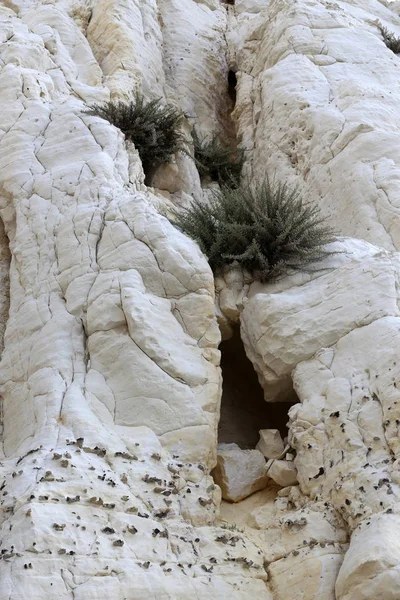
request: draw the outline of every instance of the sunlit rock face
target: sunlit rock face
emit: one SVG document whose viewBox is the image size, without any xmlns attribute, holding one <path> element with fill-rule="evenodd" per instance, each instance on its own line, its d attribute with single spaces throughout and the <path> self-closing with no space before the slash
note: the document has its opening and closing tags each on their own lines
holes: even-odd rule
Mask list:
<svg viewBox="0 0 400 600">
<path fill-rule="evenodd" d="M 366 325 L 381 317 L 398 315 L 398 295 L 399 259 L 398 254 L 393 254 L 359 240 L 344 238 L 330 246 L 331 256 L 310 267 L 308 272 L 298 273 L 264 285 L 257 282 L 242 284 L 238 293 L 238 281 L 243 281 L 241 274 L 232 272 L 217 278 L 218 297 L 220 309 L 226 320 L 240 317 L 241 333 L 247 354 L 255 367 L 267 401 L 289 400 L 293 396 L 292 370 L 300 361 L 310 358 L 321 348 L 329 347 L 355 328 Z"/>
<path fill-rule="evenodd" d="M 399 342 L 399 317 L 391 316 L 378 319 L 372 323 L 355 329 L 341 339 L 331 348 L 321 350 L 312 360 L 301 363 L 295 368 L 294 381 L 302 404 L 291 411 L 292 426 L 291 430 L 292 442 L 297 451 L 296 463 L 302 488 L 312 498 L 323 496 L 329 498 L 335 508 L 344 518 L 353 534 L 350 547 L 337 582 L 337 593 L 339 598 L 370 597 L 396 598 L 399 582 L 397 531 L 399 526 L 399 473 L 398 469 L 399 449 L 398 430 L 400 422 L 398 382 L 397 349 Z"/>
<path fill-rule="evenodd" d="M 7 319 L 1 366 L 3 428 L 2 433 L 2 551 L 0 596 L 13 598 L 146 597 L 151 587 L 158 598 L 169 591 L 182 598 L 189 581 L 223 596 L 234 584 L 241 595 L 241 584 L 213 577 L 208 555 L 198 565 L 199 545 L 215 544 L 215 530 L 195 534 L 193 527 L 212 524 L 219 502 L 219 491 L 208 474 L 215 462 L 220 382 L 218 345 L 220 337 L 214 313 L 214 283 L 208 264 L 194 243 L 183 235 L 152 207 L 156 199 L 144 188 L 140 159 L 132 146 L 126 146 L 122 133 L 103 120 L 84 114 L 88 105 L 155 85 L 154 94 L 166 90 L 161 55 L 154 52 L 162 36 L 160 9 L 155 3 L 48 4 L 35 2 L 1 8 L 2 108 L 0 154 L 1 214 L 4 226 L 1 255 L 2 274 L 1 323 Z M 214 38 L 221 44 L 224 10 L 208 8 L 205 17 L 215 25 Z M 247 586 L 256 593 L 265 584 L 250 575 Z M 166 521 L 176 524 L 176 539 L 186 546 L 177 548 Z M 213 36 L 202 44 L 204 55 L 211 54 Z M 262 557 L 255 552 L 254 573 L 262 568 Z M 180 553 L 188 573 L 176 565 Z M 210 556 L 225 551 L 218 544 Z M 209 30 L 202 21 L 198 30 Z"/>
<path fill-rule="evenodd" d="M 231 59 L 235 66 L 239 82 L 235 112 L 240 136 L 248 150 L 249 171 L 253 177 L 263 177 L 266 171 L 276 174 L 301 190 L 321 206 L 323 213 L 342 234 L 360 238 L 389 249 L 400 249 L 399 209 L 399 128 L 397 116 L 399 59 L 383 42 L 377 21 L 396 35 L 400 35 L 400 19 L 389 3 L 372 0 L 365 2 L 355 0 L 334 2 L 307 0 L 298 1 L 272 0 L 265 2 L 250 0 L 237 0 L 235 27 L 230 30 Z"/>
<path fill-rule="evenodd" d="M 280 399 L 275 393 L 296 394 L 300 401 L 289 410 L 289 443 L 296 453 L 294 472 L 302 492 L 313 502 L 323 501 L 343 520 L 352 540 L 336 583 L 336 598 L 395 598 L 399 584 L 397 531 L 399 510 L 398 433 L 400 423 L 398 382 L 399 300 L 400 256 L 360 241 L 343 238 L 331 247 L 333 254 L 319 264 L 318 272 L 294 274 L 272 284 L 249 283 L 243 287 L 247 293 L 238 295 L 236 285 L 240 275 L 218 278 L 218 284 L 221 314 L 233 315 L 234 298 L 241 323 L 241 333 L 247 355 L 253 362 L 268 401 Z M 272 472 L 273 464 L 267 474 L 282 485 Z M 293 349 L 293 360 L 285 353 L 289 348 Z M 266 338 L 268 351 L 263 354 L 263 344 Z"/>
<path fill-rule="evenodd" d="M 333 256 L 331 265 L 317 273 L 285 279 L 270 286 L 261 286 L 239 276 L 226 275 L 218 281 L 217 288 L 223 323 L 240 319 L 242 336 L 247 354 L 255 366 L 266 400 L 285 400 L 295 392 L 301 402 L 290 410 L 289 441 L 297 453 L 295 460 L 301 491 L 314 501 L 325 500 L 341 515 L 352 538 L 332 594 L 338 599 L 397 598 L 399 586 L 399 561 L 397 539 L 399 502 L 397 441 L 399 423 L 397 389 L 398 299 L 399 257 L 359 242 L 342 240 L 342 255 Z M 235 114 L 241 139 L 248 151 L 248 173 L 257 179 L 272 171 L 318 204 L 326 217 L 343 234 L 361 238 L 388 250 L 399 249 L 399 136 L 397 120 L 399 58 L 385 45 L 378 25 L 399 36 L 398 3 L 370 2 L 302 2 L 272 1 L 264 5 L 248 1 L 237 2 L 236 27 L 230 32 L 231 59 L 237 69 L 238 85 Z M 387 281 L 375 287 L 381 277 Z"/>
<path fill-rule="evenodd" d="M 397 356 L 399 333 L 399 247 L 398 218 L 399 142 L 397 108 L 399 59 L 383 44 L 375 19 L 400 34 L 397 2 L 392 8 L 374 0 L 330 3 L 320 0 L 235 0 L 5 0 L 0 8 L 0 322 L 1 364 L 0 597 L 9 600 L 83 600 L 169 598 L 291 600 L 396 600 L 399 587 L 398 527 L 399 523 Z M 232 141 L 234 120 L 246 155 L 245 174 L 260 180 L 268 170 L 314 199 L 341 234 L 347 235 L 331 247 L 333 254 L 313 269 L 266 284 L 255 282 L 249 274 L 229 270 L 215 278 L 198 246 L 174 227 L 164 215 L 167 209 L 204 196 L 197 170 L 188 153 L 180 153 L 147 184 L 138 152 L 117 128 L 85 112 L 89 106 L 112 99 L 129 101 L 136 91 L 172 104 L 186 112 L 182 129 L 188 137 L 193 124 L 204 135 L 218 132 Z M 274 468 L 293 470 L 292 478 L 269 480 L 261 452 L 256 451 L 262 485 L 244 487 L 239 465 L 225 485 L 238 484 L 237 505 L 221 502 L 221 491 L 209 474 L 216 465 L 221 393 L 219 340 L 228 338 L 239 324 L 243 346 L 257 374 L 268 408 L 275 402 L 301 400 L 290 411 L 288 438 Z M 260 421 L 259 430 L 276 426 Z M 238 448 L 241 457 L 255 451 Z"/>
</svg>

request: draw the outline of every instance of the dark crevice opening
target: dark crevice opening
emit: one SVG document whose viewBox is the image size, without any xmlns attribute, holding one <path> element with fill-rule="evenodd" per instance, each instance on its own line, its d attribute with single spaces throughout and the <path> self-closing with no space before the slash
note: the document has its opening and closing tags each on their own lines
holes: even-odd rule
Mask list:
<svg viewBox="0 0 400 600">
<path fill-rule="evenodd" d="M 228 73 L 228 94 L 232 102 L 234 108 L 236 104 L 236 92 L 237 80 L 236 73 L 232 70 L 231 69 Z"/>
<path fill-rule="evenodd" d="M 152 186 L 153 179 L 158 167 L 150 167 L 142 163 L 142 165 L 145 178 L 144 179 L 144 184 L 149 187 Z"/>
<path fill-rule="evenodd" d="M 223 388 L 218 436 L 219 443 L 235 443 L 243 449 L 254 448 L 258 442 L 260 429 L 274 428 L 280 431 L 282 438 L 287 437 L 288 410 L 295 402 L 287 402 L 267 403 L 264 399 L 264 395 L 251 361 L 247 358 L 240 335 L 240 327 L 236 326 L 232 337 L 220 343 L 221 357 L 221 365 L 223 381 Z"/>
<path fill-rule="evenodd" d="M 4 336 L 9 317 L 10 301 L 10 272 L 11 258 L 9 234 L 5 229 L 3 219 L 0 217 L 0 358 L 2 357 L 4 346 Z M 4 426 L 4 405 L 2 396 L 0 396 L 0 438 L 2 434 Z"/>
</svg>

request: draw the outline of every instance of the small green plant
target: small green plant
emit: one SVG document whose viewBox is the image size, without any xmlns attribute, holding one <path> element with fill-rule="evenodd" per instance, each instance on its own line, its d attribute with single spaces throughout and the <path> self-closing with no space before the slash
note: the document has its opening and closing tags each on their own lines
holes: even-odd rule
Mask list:
<svg viewBox="0 0 400 600">
<path fill-rule="evenodd" d="M 147 103 L 142 95 L 136 94 L 133 101 L 128 103 L 111 101 L 104 104 L 91 106 L 86 114 L 101 117 L 120 129 L 125 134 L 126 138 L 133 142 L 140 155 L 145 173 L 166 162 L 170 162 L 173 154 L 179 150 L 183 150 L 183 137 L 178 128 L 179 122 L 183 115 L 181 111 L 170 105 L 161 106 L 161 99 L 152 100 Z"/>
<path fill-rule="evenodd" d="M 238 186 L 240 181 L 240 177 L 244 161 L 243 151 L 240 150 L 234 151 L 227 145 L 222 142 L 216 133 L 210 138 L 201 138 L 194 128 L 192 134 L 194 150 L 194 159 L 199 172 L 200 176 L 209 176 L 212 180 L 217 181 L 220 185 L 227 184 L 234 186 Z"/>
<path fill-rule="evenodd" d="M 386 45 L 392 52 L 396 54 L 400 53 L 400 38 L 393 33 L 389 31 L 389 30 L 379 22 L 378 27 L 383 37 L 383 40 Z"/>
<path fill-rule="evenodd" d="M 235 263 L 251 272 L 254 277 L 264 282 L 272 279 L 291 269 L 299 269 L 307 264 L 321 259 L 330 254 L 323 246 L 335 240 L 335 235 L 331 228 L 325 225 L 317 207 L 303 201 L 295 190 L 291 190 L 284 184 L 271 182 L 268 178 L 259 186 L 234 188 L 225 185 L 219 191 L 215 191 L 208 203 L 193 202 L 188 208 L 174 211 L 172 219 L 175 225 L 198 242 L 202 251 L 207 255 L 211 268 L 215 271 L 224 266 Z"/>
</svg>

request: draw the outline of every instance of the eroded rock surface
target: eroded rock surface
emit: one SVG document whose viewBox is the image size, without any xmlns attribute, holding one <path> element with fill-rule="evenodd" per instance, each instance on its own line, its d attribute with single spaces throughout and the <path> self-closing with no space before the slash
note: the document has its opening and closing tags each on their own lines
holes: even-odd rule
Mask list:
<svg viewBox="0 0 400 600">
<path fill-rule="evenodd" d="M 289 0 L 236 0 L 237 7 L 230 35 L 231 60 L 238 72 L 238 87 L 235 113 L 241 138 L 247 149 L 250 176 L 262 178 L 266 172 L 275 173 L 301 190 L 320 205 L 323 212 L 342 234 L 364 239 L 388 249 L 400 249 L 399 210 L 399 132 L 397 115 L 399 58 L 384 44 L 377 21 L 396 36 L 400 36 L 400 18 L 387 2 L 354 0 L 331 2 L 327 0 L 303 0 L 296 2 Z"/>
<path fill-rule="evenodd" d="M 210 0 L 5 0 L 0 10 L 0 338 L 5 337 L 1 361 L 0 597 L 9 600 L 81 600 L 169 598 L 291 600 L 397 600 L 400 587 L 398 437 L 399 254 L 399 210 L 398 59 L 383 43 L 376 19 L 399 35 L 398 3 L 325 0 L 236 0 L 235 4 Z M 187 113 L 186 134 L 194 123 L 204 135 L 217 131 L 231 139 L 234 89 L 228 90 L 228 68 L 237 74 L 235 119 L 241 143 L 246 149 L 246 174 L 261 179 L 267 168 L 315 200 L 340 232 L 366 241 L 343 238 L 331 248 L 338 252 L 309 272 L 291 275 L 267 286 L 253 282 L 249 274 L 230 270 L 216 280 L 196 244 L 177 231 L 157 209 L 203 196 L 194 162 L 184 153 L 153 178 L 154 188 L 147 188 L 138 152 L 110 123 L 84 113 L 88 106 L 112 99 L 128 100 L 136 90 L 175 104 Z M 267 401 L 300 399 L 290 413 L 289 450 L 300 485 L 279 489 L 272 484 L 227 508 L 210 474 L 216 462 L 221 386 L 218 343 L 228 338 L 239 321 L 246 353 L 254 366 Z M 243 486 L 244 476 L 239 467 L 236 481 Z"/>
<path fill-rule="evenodd" d="M 309 272 L 296 274 L 271 284 L 262 285 L 256 282 L 243 288 L 238 297 L 231 282 L 238 280 L 232 276 L 217 279 L 217 289 L 223 289 L 218 293 L 220 310 L 229 319 L 233 313 L 230 306 L 235 302 L 236 314 L 240 315 L 241 333 L 247 355 L 255 367 L 267 401 L 288 400 L 292 394 L 291 372 L 299 361 L 312 357 L 321 347 L 329 347 L 355 328 L 366 325 L 381 317 L 399 315 L 398 298 L 399 256 L 358 240 L 347 239 L 331 244 L 332 256 L 316 265 L 311 266 Z M 227 310 L 225 303 L 227 296 L 230 303 Z"/>
<path fill-rule="evenodd" d="M 298 479 L 301 491 L 315 502 L 326 501 L 340 515 L 352 535 L 351 542 L 336 583 L 336 599 L 377 597 L 394 598 L 399 585 L 397 547 L 394 540 L 399 508 L 398 453 L 398 369 L 399 315 L 398 311 L 400 266 L 399 256 L 360 241 L 343 239 L 332 247 L 337 252 L 320 264 L 319 271 L 293 275 L 271 284 L 250 283 L 235 305 L 240 316 L 242 336 L 248 356 L 253 361 L 268 400 L 277 396 L 269 395 L 276 389 L 288 394 L 293 379 L 295 391 L 301 402 L 290 409 L 289 442 L 296 453 L 294 461 L 294 481 L 286 481 L 288 486 Z M 270 465 L 268 475 L 281 485 L 285 485 L 284 479 L 274 477 L 272 470 L 287 461 L 277 460 Z M 262 357 L 257 353 L 266 339 L 267 353 Z M 286 352 L 289 347 L 297 350 L 289 360 Z M 221 297 L 236 297 L 233 289 Z M 221 278 L 218 285 L 221 290 L 226 282 Z M 258 368 L 261 363 L 265 367 L 261 374 Z M 320 348 L 309 348 L 309 343 Z"/>
<path fill-rule="evenodd" d="M 0 7 L 2 109 L 0 151 L 1 214 L 11 251 L 9 309 L 1 367 L 3 432 L 2 444 L 0 597 L 39 600 L 58 597 L 67 599 L 163 597 L 186 598 L 188 593 L 211 598 L 235 595 L 244 599 L 249 592 L 267 598 L 262 552 L 240 536 L 228 557 L 247 555 L 252 566 L 229 561 L 225 546 L 217 541 L 218 528 L 212 528 L 221 495 L 208 474 L 215 461 L 220 381 L 218 344 L 220 337 L 214 313 L 214 290 L 212 272 L 195 244 L 180 233 L 152 207 L 156 200 L 144 187 L 140 160 L 132 145 L 126 146 L 123 134 L 103 120 L 84 114 L 87 105 L 130 93 L 134 84 L 141 84 L 144 91 L 156 81 L 163 90 L 163 68 L 155 49 L 161 36 L 160 11 L 155 2 L 50 3 L 29 2 Z M 223 40 L 219 24 L 226 11 L 215 5 L 207 7 L 190 3 L 216 25 L 215 36 Z M 198 24 L 203 52 L 214 53 L 212 26 Z M 228 578 L 218 572 L 220 563 L 232 573 Z M 8 308 L 5 282 L 2 318 Z M 7 249 L 1 255 L 8 265 Z"/>
<path fill-rule="evenodd" d="M 320 351 L 314 359 L 298 364 L 294 374 L 295 387 L 303 403 L 291 411 L 292 426 L 291 430 L 292 442 L 297 451 L 296 463 L 301 487 L 311 497 L 328 497 L 354 533 L 337 585 L 338 598 L 350 598 L 374 593 L 376 597 L 393 598 L 399 586 L 398 545 L 392 541 L 398 528 L 399 516 L 398 428 L 400 423 L 398 383 L 397 348 L 399 341 L 399 317 L 383 317 L 346 335 L 334 347 Z"/>
</svg>

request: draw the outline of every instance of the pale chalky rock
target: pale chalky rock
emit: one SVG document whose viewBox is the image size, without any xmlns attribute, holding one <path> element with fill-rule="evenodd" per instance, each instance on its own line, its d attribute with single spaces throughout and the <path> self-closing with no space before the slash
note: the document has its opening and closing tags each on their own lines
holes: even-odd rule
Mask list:
<svg viewBox="0 0 400 600">
<path fill-rule="evenodd" d="M 257 450 L 242 450 L 237 445 L 233 444 L 218 444 L 217 465 L 213 472 L 213 476 L 216 483 L 220 486 L 222 493 L 222 497 L 226 500 L 233 502 L 238 502 L 255 492 L 262 489 L 266 486 L 268 479 L 266 472 L 266 464 L 263 455 Z"/>
<path fill-rule="evenodd" d="M 0 6 L 0 215 L 4 225 L 0 237 L 0 336 L 6 323 L 1 364 L 1 524 L 0 597 L 15 600 L 79 599 L 168 597 L 183 600 L 189 593 L 206 598 L 254 595 L 271 600 L 264 582 L 262 552 L 248 539 L 241 538 L 231 550 L 238 559 L 244 552 L 255 568 L 226 562 L 225 574 L 213 573 L 212 557 L 221 563 L 227 558 L 225 547 L 216 541 L 218 529 L 213 528 L 221 497 L 208 472 L 215 465 L 221 384 L 213 275 L 196 244 L 178 231 L 153 208 L 154 200 L 143 185 L 144 175 L 138 155 L 119 130 L 105 120 L 85 114 L 89 105 L 113 98 L 130 98 L 134 88 L 162 96 L 165 81 L 160 41 L 162 37 L 158 6 L 151 0 L 81 2 L 15 1 Z M 216 36 L 223 45 L 223 7 L 202 7 L 190 0 L 185 7 L 206 14 L 210 30 L 217 19 L 221 26 L 211 37 L 207 28 L 195 43 L 218 64 L 213 42 Z M 208 93 L 204 82 L 213 80 L 209 69 L 198 87 Z M 216 124 L 217 102 L 209 123 Z M 177 556 L 190 577 L 177 566 Z"/>
<path fill-rule="evenodd" d="M 321 350 L 313 359 L 300 363 L 294 371 L 294 383 L 301 402 L 291 409 L 290 442 L 297 452 L 295 462 L 301 489 L 311 498 L 327 499 L 340 514 L 353 534 L 349 551 L 344 560 L 337 587 L 338 600 L 355 598 L 359 592 L 365 597 L 395 598 L 393 590 L 399 590 L 400 582 L 398 543 L 394 541 L 399 535 L 400 482 L 398 468 L 400 446 L 398 432 L 400 420 L 400 392 L 397 384 L 399 377 L 400 317 L 383 317 L 366 326 L 358 327 L 343 337 L 331 348 Z M 366 595 L 365 589 L 372 590 L 371 595 Z M 366 589 L 365 578 L 370 584 Z"/>
<path fill-rule="evenodd" d="M 293 368 L 301 361 L 312 357 L 320 348 L 332 345 L 356 326 L 366 325 L 383 316 L 399 314 L 397 298 L 397 282 L 400 270 L 399 255 L 390 253 L 360 240 L 342 238 L 329 247 L 335 253 L 305 272 L 298 273 L 267 284 L 253 283 L 247 289 L 246 297 L 241 299 L 237 309 L 240 315 L 241 333 L 247 356 L 252 361 L 267 401 L 294 400 L 291 374 Z M 218 277 L 219 299 L 226 285 L 226 278 Z"/>
<path fill-rule="evenodd" d="M 297 478 L 297 471 L 295 466 L 292 461 L 280 460 L 272 460 L 267 466 L 267 472 L 269 477 L 279 485 L 283 487 L 296 485 L 298 483 Z"/>
<path fill-rule="evenodd" d="M 246 159 L 245 172 L 254 181 L 272 173 L 318 203 L 340 233 L 361 238 L 390 250 L 400 249 L 400 195 L 399 60 L 384 44 L 377 21 L 400 36 L 399 5 L 376 0 L 236 0 L 234 4 L 213 0 L 3 0 L 0 9 L 0 369 L 1 414 L 0 433 L 0 598 L 10 600 L 92 600 L 136 598 L 264 600 L 398 600 L 400 511 L 398 361 L 399 352 L 399 257 L 360 240 L 342 239 L 334 247 L 341 252 L 316 266 L 320 271 L 293 274 L 267 286 L 252 281 L 250 274 L 228 269 L 216 280 L 199 248 L 160 215 L 163 197 L 168 208 L 206 197 L 195 165 L 186 153 L 177 153 L 171 166 L 161 169 L 153 192 L 147 188 L 139 153 L 117 128 L 85 113 L 88 106 L 114 99 L 131 100 L 135 91 L 173 104 L 187 113 L 182 126 L 188 141 L 193 124 L 205 136 L 219 131 L 225 139 L 233 139 L 232 108 Z M 296 460 L 282 462 L 297 469 L 299 483 L 277 498 L 272 508 L 261 503 L 244 515 L 244 531 L 217 526 L 222 493 L 209 475 L 216 462 L 221 390 L 218 320 L 227 339 L 236 323 L 268 401 L 295 399 L 292 382 L 300 402 L 291 409 L 289 438 Z M 267 484 L 266 465 L 261 452 L 239 450 L 241 458 L 229 476 L 237 498 Z M 256 494 L 233 506 L 240 513 L 258 498 Z M 275 493 L 273 482 L 259 494 Z"/>
<path fill-rule="evenodd" d="M 399 582 L 396 568 L 386 569 L 384 565 L 397 565 L 397 551 L 387 540 L 387 529 L 369 529 L 372 516 L 382 513 L 389 516 L 398 512 L 400 482 L 397 474 L 399 406 L 398 400 L 399 304 L 400 257 L 360 241 L 342 239 L 335 248 L 342 251 L 321 263 L 319 272 L 290 275 L 272 284 L 251 283 L 241 314 L 241 331 L 248 357 L 256 361 L 255 366 L 264 365 L 263 375 L 275 384 L 275 399 L 281 387 L 287 395 L 292 368 L 294 387 L 300 402 L 290 409 L 289 443 L 296 451 L 295 461 L 273 461 L 268 472 L 269 476 L 282 485 L 289 485 L 288 480 L 279 480 L 274 474 L 274 469 L 290 469 L 293 477 L 297 468 L 297 479 L 303 493 L 313 500 L 329 502 L 341 517 L 349 531 L 354 533 L 338 581 L 337 598 L 355 598 L 357 589 L 363 589 L 357 573 L 367 572 L 376 596 L 384 598 L 385 590 L 398 589 Z M 358 544 L 358 526 L 365 530 L 364 539 L 370 534 L 371 546 Z M 255 349 L 261 346 L 260 328 L 264 332 L 266 353 L 260 358 Z M 288 360 L 280 378 L 278 366 L 286 363 L 287 351 L 295 348 L 298 355 Z M 387 553 L 379 562 L 373 558 L 375 544 Z M 275 588 L 283 590 L 282 572 L 280 572 Z M 283 375 L 287 367 L 288 388 Z M 308 346 L 311 357 L 306 359 Z M 272 387 L 264 386 L 264 390 L 271 391 Z M 397 520 L 390 525 L 395 530 Z M 328 597 L 334 598 L 332 589 Z"/>
<path fill-rule="evenodd" d="M 260 439 L 256 447 L 263 455 L 265 457 L 269 459 L 276 458 L 281 458 L 284 451 L 284 444 L 280 434 L 279 430 L 275 429 L 265 429 L 259 431 Z"/>
<path fill-rule="evenodd" d="M 241 141 L 246 148 L 247 171 L 252 178 L 262 178 L 271 173 L 303 193 L 305 197 L 318 203 L 326 217 L 341 234 L 363 239 L 391 250 L 400 250 L 400 178 L 400 128 L 397 116 L 400 94 L 398 83 L 399 58 L 384 44 L 378 21 L 396 36 L 400 36 L 400 16 L 390 9 L 391 4 L 377 0 L 343 0 L 336 2 L 321 0 L 302 0 L 295 2 L 284 0 L 239 0 L 235 23 L 228 33 L 231 56 L 237 72 L 237 100 L 234 113 Z"/>
<path fill-rule="evenodd" d="M 348 544 L 348 536 L 345 525 L 329 503 L 312 501 L 301 493 L 298 486 L 286 489 L 287 495 L 278 499 L 273 503 L 265 504 L 252 511 L 249 518 L 249 524 L 253 529 L 253 537 L 257 536 L 267 542 L 264 552 L 270 583 L 274 598 L 284 599 L 297 597 L 335 600 L 335 584 Z M 304 576 L 305 567 L 308 575 Z"/>
<path fill-rule="evenodd" d="M 353 534 L 351 545 L 339 574 L 336 584 L 336 592 L 338 597 L 344 600 L 350 600 L 355 597 L 374 598 L 381 598 L 387 600 L 396 600 L 399 596 L 400 558 L 400 549 L 398 541 L 398 535 L 400 524 L 400 514 L 376 514 L 363 526 Z"/>
</svg>

